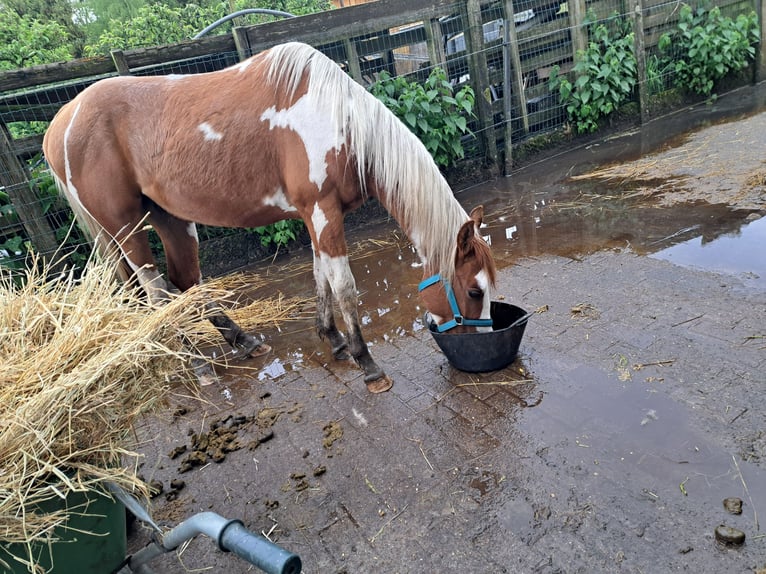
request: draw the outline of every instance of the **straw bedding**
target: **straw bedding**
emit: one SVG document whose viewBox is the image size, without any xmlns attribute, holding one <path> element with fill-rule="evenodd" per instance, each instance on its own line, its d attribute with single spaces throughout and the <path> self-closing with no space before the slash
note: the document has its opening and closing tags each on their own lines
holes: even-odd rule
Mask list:
<svg viewBox="0 0 766 574">
<path fill-rule="evenodd" d="M 205 313 L 204 301 L 226 295 L 214 286 L 194 289 L 157 308 L 149 309 L 136 291 L 115 280 L 114 269 L 107 262 L 91 261 L 81 279 L 68 276 L 50 278 L 45 271 L 28 271 L 22 286 L 0 271 L 0 549 L 9 543 L 51 542 L 55 526 L 65 524 L 67 517 L 64 511 L 42 514 L 32 511 L 39 502 L 65 496 L 68 492 L 103 488 L 105 480 L 116 483 L 139 496 L 147 496 L 147 487 L 136 475 L 139 456 L 129 449 L 134 442 L 131 426 L 137 417 L 160 405 L 174 379 L 193 382 L 188 360 L 195 352 L 186 347 L 181 333 L 208 333 L 198 326 Z M 270 309 L 284 319 L 286 304 L 262 303 L 259 308 Z M 10 558 L 0 550 L 0 566 Z"/>
</svg>

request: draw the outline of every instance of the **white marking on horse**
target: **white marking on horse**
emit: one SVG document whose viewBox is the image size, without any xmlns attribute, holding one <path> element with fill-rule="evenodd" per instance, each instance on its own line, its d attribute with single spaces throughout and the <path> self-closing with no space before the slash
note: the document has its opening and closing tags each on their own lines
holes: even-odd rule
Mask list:
<svg viewBox="0 0 766 574">
<path fill-rule="evenodd" d="M 482 270 L 476 274 L 475 278 L 479 287 L 484 294 L 483 299 L 482 311 L 480 317 L 482 319 L 487 319 L 491 318 L 490 305 L 491 305 L 490 296 L 489 282 L 487 274 L 485 270 Z M 488 327 L 477 327 L 477 331 L 482 332 L 487 332 L 492 331 L 492 326 Z"/>
<path fill-rule="evenodd" d="M 431 316 L 431 318 L 436 325 L 440 325 L 444 322 L 444 318 L 442 316 L 429 312 Z"/>
<path fill-rule="evenodd" d="M 244 72 L 251 64 L 253 61 L 252 59 L 248 59 L 234 66 L 238 71 L 240 73 Z"/>
<path fill-rule="evenodd" d="M 326 216 L 317 202 L 314 207 L 311 218 L 315 233 L 317 243 L 319 243 L 323 229 L 325 228 L 328 223 Z"/>
<path fill-rule="evenodd" d="M 173 82 L 185 79 L 189 76 L 188 75 L 182 74 L 169 74 L 165 76 L 166 80 Z"/>
<path fill-rule="evenodd" d="M 125 260 L 136 276 L 140 285 L 145 291 L 150 301 L 155 304 L 165 302 L 168 298 L 168 288 L 165 280 L 156 268 L 147 265 L 139 266 L 131 260 L 128 254 L 123 250 Z"/>
<path fill-rule="evenodd" d="M 209 141 L 213 141 L 222 140 L 223 134 L 216 131 L 208 122 L 204 122 L 198 125 L 198 129 L 204 134 L 204 139 Z"/>
<path fill-rule="evenodd" d="M 73 125 L 80 109 L 81 103 L 78 103 L 72 115 L 72 117 L 64 133 L 64 142 L 63 140 L 64 154 L 65 174 L 66 182 L 65 180 L 66 187 L 74 199 L 75 198 L 80 205 L 81 203 L 78 192 L 72 181 L 72 173 L 69 158 L 69 152 L 68 147 L 69 139 Z"/>
<path fill-rule="evenodd" d="M 425 258 L 421 252 L 421 247 L 422 243 L 420 230 L 412 229 L 409 233 L 410 239 L 414 247 L 420 258 L 421 265 L 425 265 L 427 262 Z"/>
<path fill-rule="evenodd" d="M 350 269 L 347 256 L 340 256 L 332 257 L 320 250 L 320 264 L 324 273 L 328 280 L 335 296 L 339 299 L 355 295 L 355 281 Z"/>
<path fill-rule="evenodd" d="M 199 243 L 199 239 L 197 231 L 196 224 L 193 222 L 189 222 L 187 225 L 187 234 L 194 239 L 196 243 Z"/>
<path fill-rule="evenodd" d="M 264 197 L 262 201 L 263 205 L 268 206 L 275 206 L 286 212 L 297 211 L 297 208 L 292 205 L 289 201 L 281 187 L 278 187 L 272 195 Z"/>
<path fill-rule="evenodd" d="M 291 129 L 297 133 L 303 142 L 309 163 L 309 180 L 321 190 L 323 184 L 327 176 L 326 155 L 334 149 L 338 151 L 344 142 L 342 137 L 337 128 L 331 120 L 332 114 L 327 110 L 322 108 L 321 102 L 312 99 L 304 95 L 289 108 L 277 111 L 275 106 L 268 108 L 261 116 L 261 121 L 269 121 L 271 130 L 277 127 Z"/>
</svg>

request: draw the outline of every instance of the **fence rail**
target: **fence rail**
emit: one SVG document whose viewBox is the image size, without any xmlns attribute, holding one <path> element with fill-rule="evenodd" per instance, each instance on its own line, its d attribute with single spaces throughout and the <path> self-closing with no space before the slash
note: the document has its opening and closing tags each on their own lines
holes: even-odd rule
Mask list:
<svg viewBox="0 0 766 574">
<path fill-rule="evenodd" d="M 235 29 L 231 34 L 204 37 L 177 44 L 113 52 L 109 55 L 0 73 L 0 189 L 6 191 L 15 209 L 0 212 L 0 262 L 10 254 L 2 252 L 3 239 L 22 231 L 39 252 L 46 253 L 56 246 L 53 228 L 43 212 L 34 179 L 30 179 L 26 161 L 40 151 L 41 135 L 13 137 L 9 127 L 18 122 L 48 122 L 60 107 L 93 82 L 116 74 L 196 73 L 221 69 L 284 41 L 299 40 L 313 45 L 339 63 L 359 83 L 370 85 L 381 71 L 424 79 L 435 65 L 443 68 L 454 83 L 470 82 L 478 98 L 474 125 L 473 156 L 499 169 L 511 167 L 513 146 L 532 134 L 560 127 L 566 118 L 556 94 L 549 91 L 548 80 L 555 65 L 565 72 L 572 68 L 578 51 L 588 46 L 588 19 L 604 20 L 615 13 L 633 22 L 639 71 L 638 103 L 643 113 L 647 106 L 645 57 L 656 52 L 659 36 L 677 26 L 680 0 L 464 0 L 387 0 Z M 713 0 L 723 13 L 731 16 L 755 10 L 761 23 L 766 0 Z M 766 78 L 766 33 L 761 25 L 761 39 L 753 72 L 754 82 Z"/>
</svg>

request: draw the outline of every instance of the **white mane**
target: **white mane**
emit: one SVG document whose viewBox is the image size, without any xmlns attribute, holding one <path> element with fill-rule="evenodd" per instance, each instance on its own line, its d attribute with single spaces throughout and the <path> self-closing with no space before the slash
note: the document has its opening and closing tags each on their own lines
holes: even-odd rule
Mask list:
<svg viewBox="0 0 766 574">
<path fill-rule="evenodd" d="M 319 99 L 329 107 L 340 133 L 350 142 L 350 151 L 356 162 L 360 180 L 364 186 L 366 172 L 372 174 L 382 191 L 380 199 L 383 205 L 399 223 L 418 249 L 420 256 L 447 280 L 453 278 L 457 231 L 470 218 L 456 199 L 425 146 L 382 103 L 344 73 L 337 64 L 310 46 L 299 43 L 287 43 L 272 48 L 269 53 L 269 81 L 284 86 L 291 94 L 296 90 L 304 74 L 309 76 L 308 96 Z"/>
</svg>

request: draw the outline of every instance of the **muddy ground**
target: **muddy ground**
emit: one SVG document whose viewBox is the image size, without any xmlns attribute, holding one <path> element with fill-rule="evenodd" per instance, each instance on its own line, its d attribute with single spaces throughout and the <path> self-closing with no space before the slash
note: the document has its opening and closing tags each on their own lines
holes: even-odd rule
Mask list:
<svg viewBox="0 0 766 574">
<path fill-rule="evenodd" d="M 352 263 L 361 295 L 360 311 L 373 354 L 395 383 L 391 392 L 371 396 L 355 366 L 335 361 L 315 336 L 311 319 L 261 331 L 275 351 L 222 374 L 222 383 L 201 389 L 205 402 L 177 393 L 164 413 L 140 426 L 145 476 L 161 482 L 166 492 L 154 499 L 152 513 L 166 527 L 204 509 L 241 520 L 301 556 L 306 573 L 512 572 L 547 573 L 765 572 L 766 566 L 766 265 L 764 259 L 766 112 L 747 115 L 705 127 L 675 117 L 651 123 L 647 132 L 603 140 L 526 167 L 509 178 L 462 190 L 458 196 L 467 208 L 483 202 L 488 214 L 487 233 L 501 267 L 495 296 L 528 309 L 548 309 L 530 319 L 517 361 L 502 371 L 474 375 L 453 370 L 422 325 L 416 295 L 420 272 L 410 245 L 391 222 L 355 231 L 350 241 L 357 247 Z M 158 572 L 249 572 L 253 569 L 203 538 L 155 563 Z M 273 289 L 286 294 L 312 296 L 309 252 L 250 269 L 273 278 Z M 734 269 L 673 263 L 672 250 L 699 242 L 701 250 L 725 240 L 734 244 L 719 260 L 745 252 L 744 262 Z M 715 531 L 721 524 L 745 533 L 744 545 L 726 546 L 716 541 Z M 663 145 L 656 134 L 678 124 L 683 134 Z M 714 117 L 717 108 L 688 109 L 687 118 Z M 742 500 L 742 514 L 733 514 L 723 506 L 728 497 Z M 129 541 L 133 549 L 145 542 L 145 532 L 137 526 Z M 736 97 L 762 103 L 763 94 L 756 90 Z M 736 113 L 741 100 L 716 103 Z"/>
</svg>

